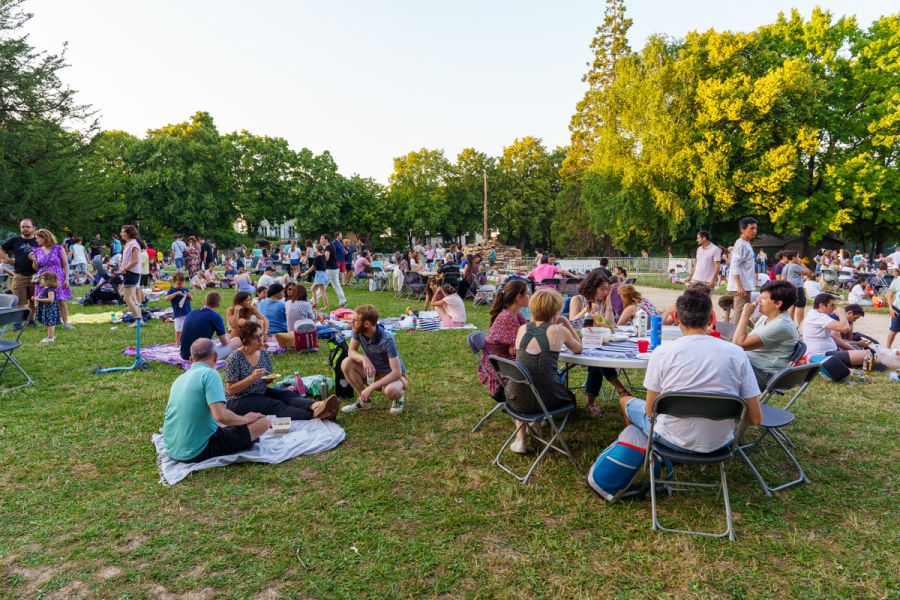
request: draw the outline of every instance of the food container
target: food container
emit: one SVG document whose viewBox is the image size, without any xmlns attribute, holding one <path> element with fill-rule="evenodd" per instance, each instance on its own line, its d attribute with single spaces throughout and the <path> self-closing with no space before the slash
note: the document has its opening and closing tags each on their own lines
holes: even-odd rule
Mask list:
<svg viewBox="0 0 900 600">
<path fill-rule="evenodd" d="M 289 432 L 291 428 L 291 418 L 287 417 L 280 417 L 275 419 L 272 423 L 272 432 L 275 434 L 284 434 Z"/>
</svg>

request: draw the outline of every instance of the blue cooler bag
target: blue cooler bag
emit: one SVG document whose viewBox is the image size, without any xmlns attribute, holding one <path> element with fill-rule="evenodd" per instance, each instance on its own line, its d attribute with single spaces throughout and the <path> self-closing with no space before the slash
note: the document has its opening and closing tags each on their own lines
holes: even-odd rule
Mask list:
<svg viewBox="0 0 900 600">
<path fill-rule="evenodd" d="M 623 497 L 640 473 L 645 457 L 647 436 L 636 426 L 630 425 L 620 434 L 619 438 L 607 447 L 599 456 L 586 475 L 586 480 L 590 488 L 599 496 L 609 502 L 614 502 Z M 661 472 L 659 462 L 655 457 L 653 463 L 654 474 L 657 478 Z M 667 463 L 667 479 L 673 476 L 673 468 Z"/>
</svg>

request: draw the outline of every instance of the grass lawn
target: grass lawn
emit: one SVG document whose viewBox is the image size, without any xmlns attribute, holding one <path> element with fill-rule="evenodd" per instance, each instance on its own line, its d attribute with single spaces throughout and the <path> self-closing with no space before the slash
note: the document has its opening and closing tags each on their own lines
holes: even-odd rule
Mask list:
<svg viewBox="0 0 900 600">
<path fill-rule="evenodd" d="M 91 365 L 129 365 L 121 350 L 133 342 L 133 330 L 101 324 L 58 331 L 55 345 L 37 344 L 46 332 L 29 328 L 17 356 L 38 384 L 0 396 L 0 531 L 0 598 L 88 597 L 93 598 L 603 598 L 883 598 L 900 596 L 898 465 L 900 461 L 900 386 L 880 372 L 871 386 L 833 385 L 818 380 L 799 402 L 790 434 L 811 482 L 766 498 L 746 465 L 734 461 L 729 479 L 737 542 L 651 532 L 649 498 L 607 504 L 596 497 L 561 454 L 544 461 L 526 488 L 490 463 L 512 426 L 499 414 L 473 435 L 469 429 L 493 406 L 478 378 L 463 332 L 399 333 L 396 339 L 412 381 L 402 416 L 388 414 L 389 402 L 378 396 L 372 412 L 338 417 L 348 437 L 336 450 L 275 465 L 245 464 L 202 471 L 171 487 L 160 485 L 150 435 L 161 427 L 169 387 L 181 370 L 156 362 L 150 371 L 94 375 Z M 624 426 L 617 405 L 609 402 L 598 419 L 579 409 L 565 432 L 583 473 Z M 713 494 L 684 494 L 662 500 L 662 517 L 697 527 L 724 529 L 724 511 Z M 275 356 L 279 373 L 326 374 L 325 354 Z M 384 316 L 397 315 L 413 302 L 392 300 L 391 295 L 349 291 L 351 305 L 373 302 Z M 782 460 L 769 444 L 758 460 L 772 483 L 790 476 Z M 144 331 L 144 345 L 173 342 L 172 325 L 154 321 Z M 469 321 L 487 329 L 487 307 L 469 308 Z M 109 312 L 109 307 L 72 307 L 72 312 Z M 510 455 L 507 462 L 525 468 L 527 460 Z M 18 381 L 18 375 L 7 371 L 4 385 Z M 713 480 L 716 473 L 687 473 Z"/>
</svg>

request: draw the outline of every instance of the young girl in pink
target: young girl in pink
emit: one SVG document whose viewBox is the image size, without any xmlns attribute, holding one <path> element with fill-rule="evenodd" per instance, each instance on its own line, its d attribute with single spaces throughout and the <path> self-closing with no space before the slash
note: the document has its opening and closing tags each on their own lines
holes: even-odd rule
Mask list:
<svg viewBox="0 0 900 600">
<path fill-rule="evenodd" d="M 433 300 L 431 304 L 440 317 L 444 326 L 450 328 L 454 328 L 463 327 L 466 323 L 466 316 L 465 307 L 462 299 L 456 292 L 455 288 L 449 284 L 444 284 L 442 288 L 444 296 L 441 300 Z"/>
</svg>

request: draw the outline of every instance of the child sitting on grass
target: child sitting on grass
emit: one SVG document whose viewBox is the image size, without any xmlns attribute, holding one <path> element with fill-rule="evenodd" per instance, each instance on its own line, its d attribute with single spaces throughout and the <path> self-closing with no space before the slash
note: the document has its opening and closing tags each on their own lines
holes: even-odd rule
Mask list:
<svg viewBox="0 0 900 600">
<path fill-rule="evenodd" d="M 674 268 L 669 270 L 669 280 L 671 284 L 682 284 L 687 283 L 677 275 Z"/>
<path fill-rule="evenodd" d="M 59 285 L 58 275 L 51 271 L 47 271 L 42 274 L 40 278 L 40 286 L 44 288 L 40 294 L 32 298 L 36 307 L 36 320 L 47 327 L 47 337 L 41 341 L 42 343 L 55 342 L 55 326 L 62 324 L 60 309 L 57 299 L 57 289 Z"/>
<path fill-rule="evenodd" d="M 180 344 L 184 322 L 187 315 L 191 310 L 191 306 L 190 302 L 193 298 L 189 291 L 183 287 L 186 280 L 185 275 L 181 272 L 174 273 L 172 287 L 164 299 L 170 301 L 173 311 L 175 334 L 175 343 Z"/>
<path fill-rule="evenodd" d="M 254 307 L 258 306 L 260 302 L 266 298 L 268 293 L 268 288 L 264 286 L 260 286 L 257 290 L 256 295 L 251 304 Z"/>
<path fill-rule="evenodd" d="M 196 274 L 191 280 L 191 288 L 198 290 L 205 290 L 207 283 L 207 279 L 203 271 Z"/>
<path fill-rule="evenodd" d="M 439 300 L 432 300 L 431 304 L 440 317 L 443 325 L 449 328 L 454 328 L 463 327 L 466 323 L 466 315 L 464 303 L 462 299 L 456 292 L 453 286 L 449 284 L 444 284 L 442 288 L 443 298 Z"/>
</svg>

